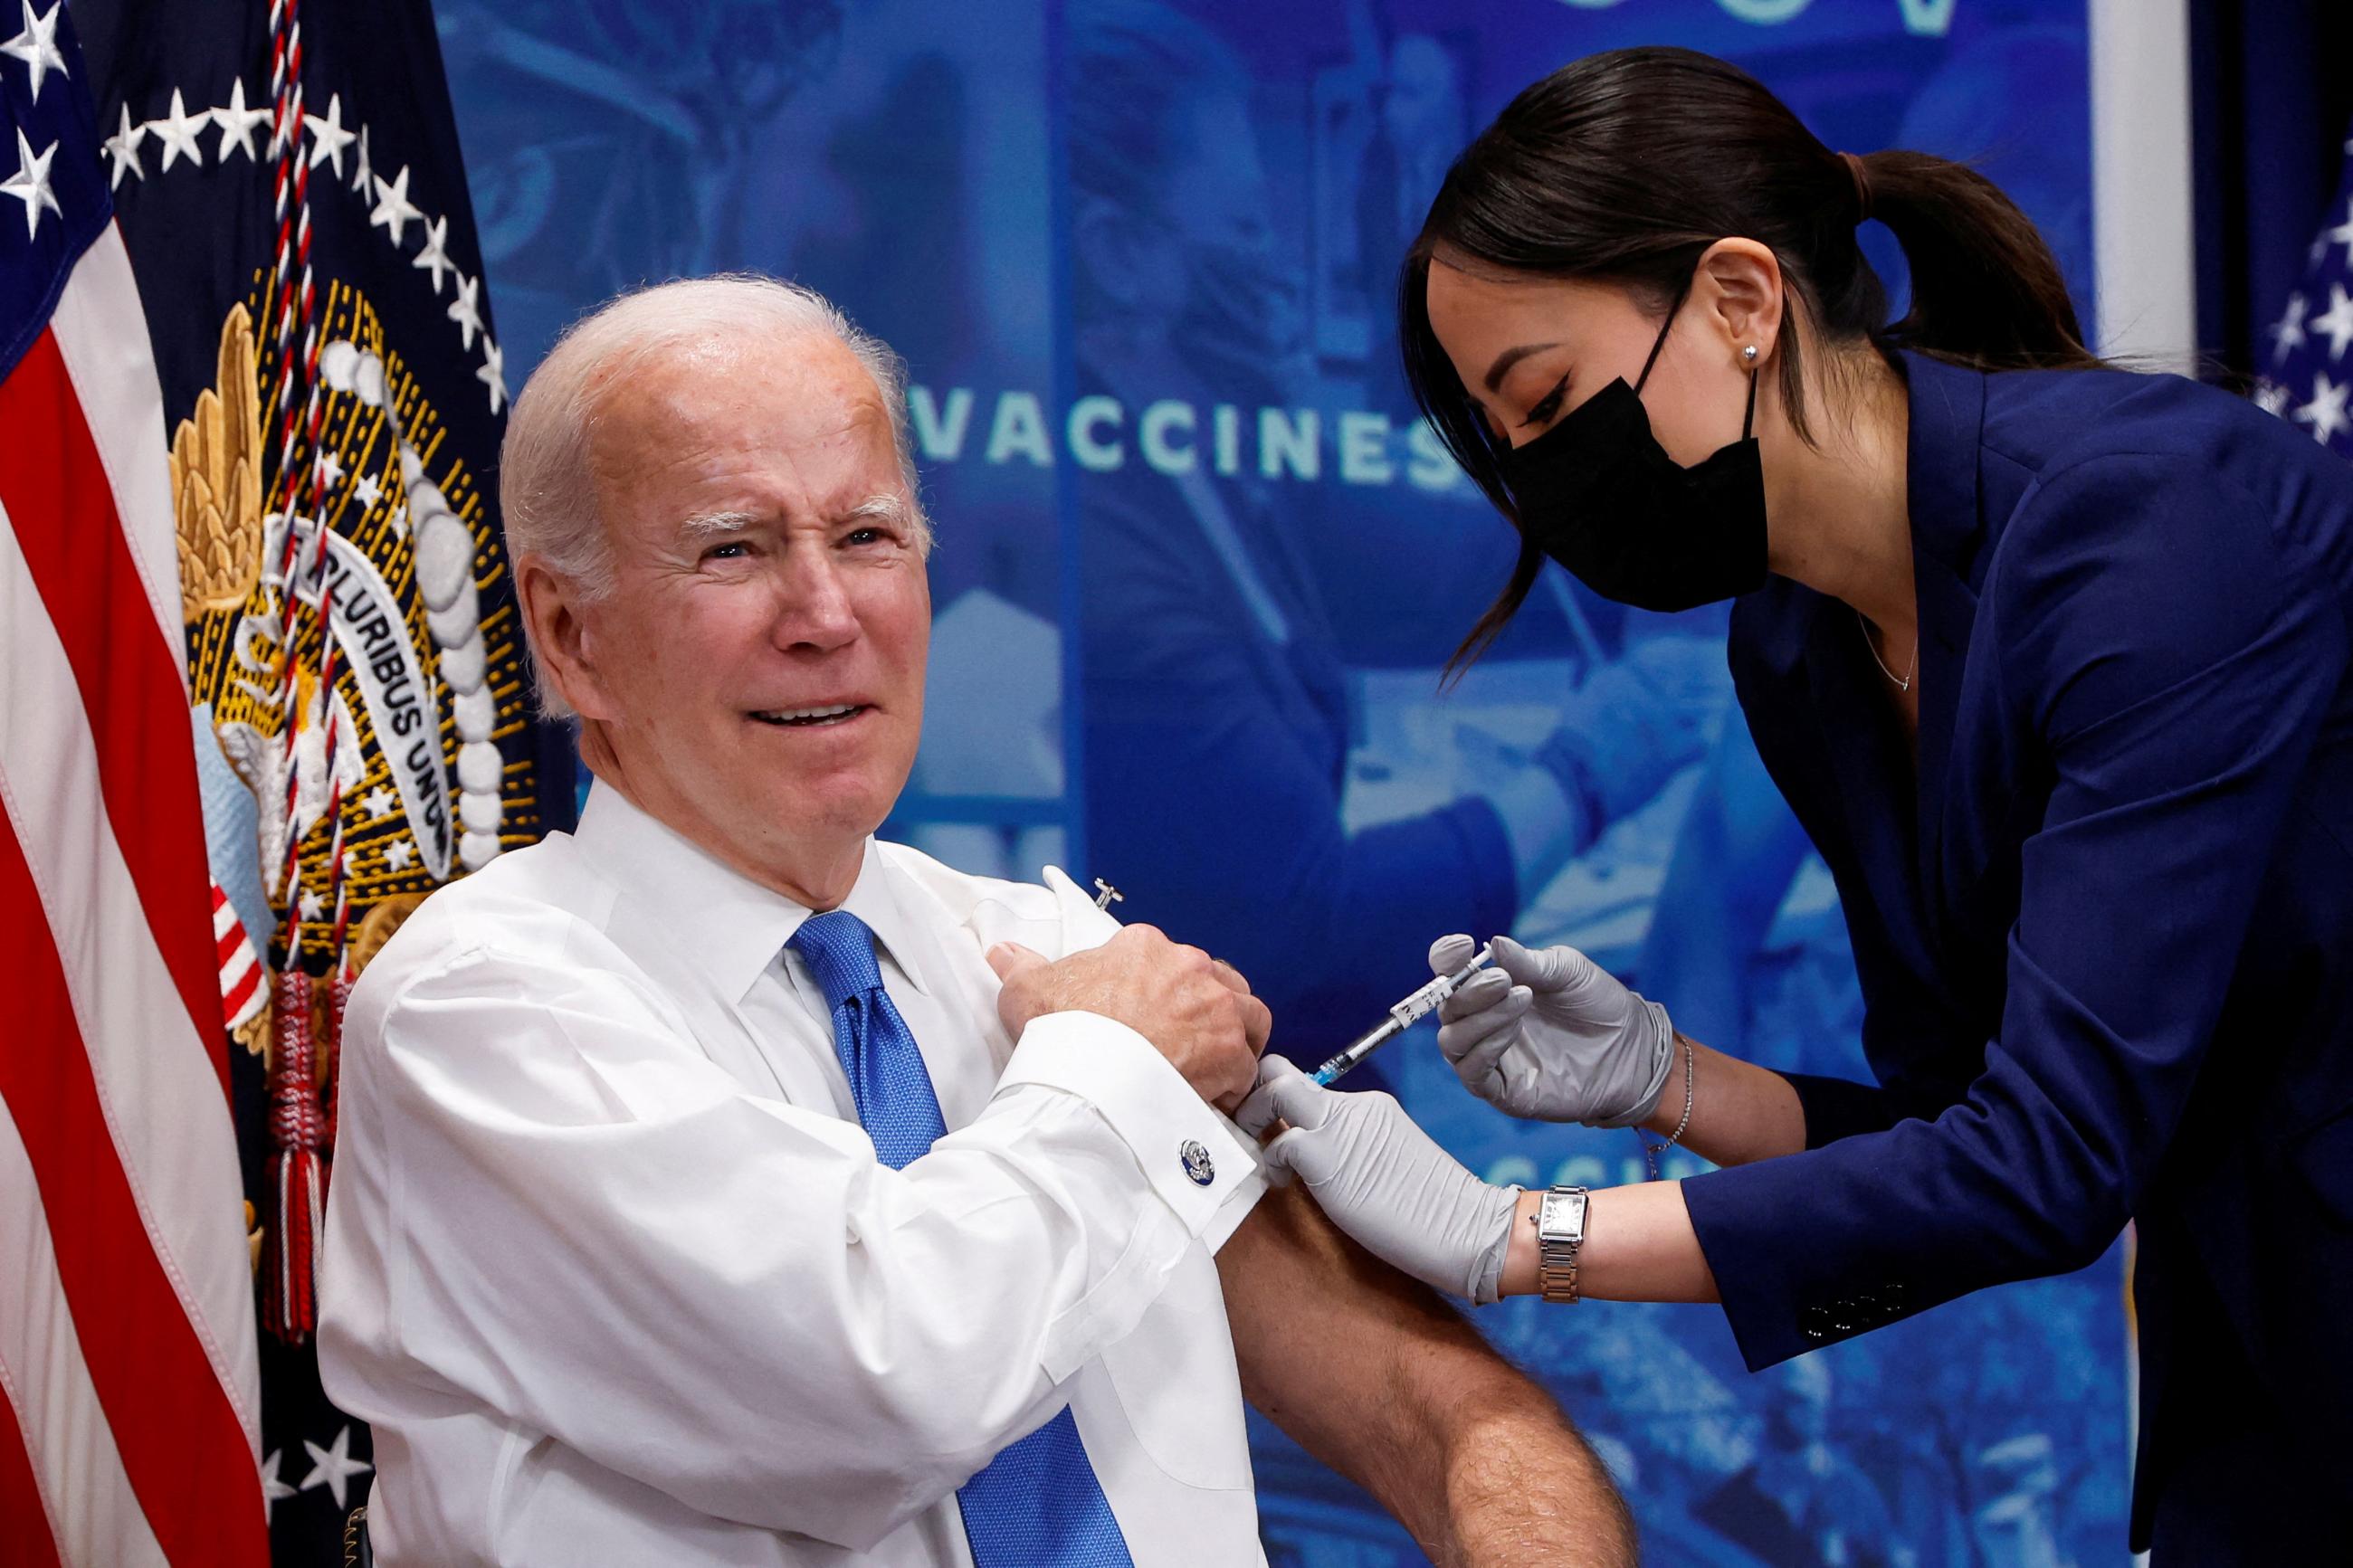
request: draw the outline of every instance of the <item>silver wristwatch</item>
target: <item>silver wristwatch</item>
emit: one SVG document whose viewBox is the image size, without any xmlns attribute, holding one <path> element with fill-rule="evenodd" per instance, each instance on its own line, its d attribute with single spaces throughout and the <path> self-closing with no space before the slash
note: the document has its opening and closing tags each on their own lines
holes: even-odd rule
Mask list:
<svg viewBox="0 0 2353 1568">
<path fill-rule="evenodd" d="M 1588 1188 L 1554 1186 L 1544 1194 L 1534 1220 L 1538 1237 L 1538 1279 L 1542 1298 L 1548 1301 L 1574 1303 L 1580 1299 L 1577 1285 L 1578 1258 L 1586 1231 L 1589 1193 Z"/>
</svg>

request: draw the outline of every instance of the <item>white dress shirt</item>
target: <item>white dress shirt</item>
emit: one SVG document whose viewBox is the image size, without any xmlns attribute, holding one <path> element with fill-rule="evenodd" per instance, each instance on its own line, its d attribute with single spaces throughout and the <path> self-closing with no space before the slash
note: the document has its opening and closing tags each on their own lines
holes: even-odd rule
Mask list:
<svg viewBox="0 0 2353 1568">
<path fill-rule="evenodd" d="M 554 835 L 434 894 L 371 962 L 349 1002 L 322 1277 L 321 1363 L 328 1394 L 375 1428 L 373 1542 L 385 1564 L 970 1564 L 955 1490 L 996 1453 L 1069 1405 L 1137 1566 L 1262 1563 L 1238 1376 L 1213 1255 L 1264 1187 L 1254 1148 L 1132 1029 L 1091 1013 L 1039 1017 L 1015 1046 L 998 1024 L 987 947 L 1012 939 L 1053 958 L 1105 941 L 1117 925 L 1059 871 L 1041 887 L 960 875 L 906 847 L 871 841 L 846 908 L 874 930 L 884 984 L 920 1046 L 949 1132 L 900 1172 L 880 1163 L 857 1116 L 821 992 L 786 941 L 809 911 L 736 874 L 606 787 L 596 788 L 575 836 Z"/>
</svg>

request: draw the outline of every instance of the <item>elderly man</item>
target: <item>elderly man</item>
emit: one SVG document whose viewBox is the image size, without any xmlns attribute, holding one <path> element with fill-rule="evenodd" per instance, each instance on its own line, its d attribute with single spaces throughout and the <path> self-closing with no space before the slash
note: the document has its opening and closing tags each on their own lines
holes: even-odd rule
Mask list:
<svg viewBox="0 0 2353 1568">
<path fill-rule="evenodd" d="M 967 1564 L 993 1568 L 1261 1563 L 1242 1397 L 1373 1490 L 1442 1562 L 1630 1563 L 1630 1536 L 1606 1478 L 1556 1410 L 1432 1300 L 1339 1239 L 1293 1191 L 1265 1194 L 1254 1148 L 1220 1112 L 1248 1090 L 1271 1020 L 1238 974 L 1143 926 L 1122 930 L 1058 873 L 1040 887 L 968 877 L 872 837 L 910 773 L 920 727 L 929 619 L 925 556 L 893 357 L 806 290 L 740 277 L 671 284 L 616 300 L 573 329 L 515 403 L 501 484 L 543 703 L 574 717 L 596 785 L 580 825 L 435 895 L 374 960 L 350 1002 L 319 1342 L 329 1393 L 376 1428 L 375 1550 L 386 1563 Z"/>
</svg>

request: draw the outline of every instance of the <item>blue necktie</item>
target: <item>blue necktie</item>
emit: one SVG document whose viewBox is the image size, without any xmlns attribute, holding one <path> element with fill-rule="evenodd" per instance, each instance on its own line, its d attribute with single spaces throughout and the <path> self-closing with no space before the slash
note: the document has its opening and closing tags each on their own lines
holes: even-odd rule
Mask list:
<svg viewBox="0 0 2353 1568">
<path fill-rule="evenodd" d="M 853 914 L 838 910 L 807 918 L 786 944 L 802 958 L 823 991 L 832 1017 L 837 1050 L 852 1089 L 860 1119 L 882 1163 L 899 1170 L 924 1153 L 946 1131 L 933 1086 L 913 1035 L 883 987 L 870 929 Z M 976 1568 L 1133 1568 L 1132 1558 L 1086 1453 L 1071 1411 L 1066 1406 L 1050 1421 L 1000 1453 L 960 1489 L 957 1500 Z"/>
</svg>

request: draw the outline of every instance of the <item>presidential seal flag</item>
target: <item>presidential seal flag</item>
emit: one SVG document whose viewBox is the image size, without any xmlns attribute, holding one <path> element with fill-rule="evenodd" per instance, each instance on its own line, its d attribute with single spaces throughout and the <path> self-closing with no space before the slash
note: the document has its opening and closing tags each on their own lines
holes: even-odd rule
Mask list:
<svg viewBox="0 0 2353 1568">
<path fill-rule="evenodd" d="M 87 63 L 61 4 L 19 4 L 0 18 L 0 868 L 6 1018 L 0 1043 L 0 1561 L 15 1563 L 253 1565 L 268 1561 L 259 1460 L 258 1344 L 231 1115 L 225 928 L 216 918 L 190 733 L 177 546 L 159 386 L 132 268 L 110 201 Z M 259 989 L 248 963 L 238 1007 Z"/>
<path fill-rule="evenodd" d="M 114 205 L 148 328 L 162 405 L 153 455 L 165 468 L 174 620 L 185 638 L 186 686 L 176 732 L 192 745 L 212 904 L 214 1008 L 227 1031 L 260 1332 L 259 1482 L 280 1563 L 341 1563 L 344 1526 L 371 1474 L 369 1436 L 320 1392 L 314 1352 L 318 1234 L 332 1172 L 337 1033 L 349 985 L 401 921 L 434 889 L 570 820 L 569 751 L 533 726 L 491 477 L 508 392 L 430 11 L 422 0 L 335 7 L 295 0 L 72 0 L 96 119 L 90 181 Z"/>
</svg>

